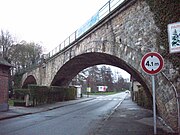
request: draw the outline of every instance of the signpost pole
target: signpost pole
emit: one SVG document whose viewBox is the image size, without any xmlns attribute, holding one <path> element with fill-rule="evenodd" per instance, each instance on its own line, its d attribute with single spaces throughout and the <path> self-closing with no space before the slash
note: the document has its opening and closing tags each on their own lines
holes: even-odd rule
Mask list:
<svg viewBox="0 0 180 135">
<path fill-rule="evenodd" d="M 156 97 L 155 90 L 155 82 L 154 75 L 152 75 L 152 85 L 153 99 L 153 110 L 154 124 L 154 135 L 158 134 L 157 133 L 156 122 L 156 99 L 155 95 Z"/>
<path fill-rule="evenodd" d="M 156 120 L 156 99 L 155 84 L 155 79 L 154 75 L 160 72 L 162 69 L 164 65 L 164 61 L 162 56 L 158 53 L 154 52 L 150 52 L 150 53 L 145 54 L 141 60 L 141 66 L 144 71 L 145 72 L 151 75 L 152 79 L 152 87 L 153 103 L 153 109 L 154 125 L 154 135 L 158 134 L 157 133 Z"/>
</svg>

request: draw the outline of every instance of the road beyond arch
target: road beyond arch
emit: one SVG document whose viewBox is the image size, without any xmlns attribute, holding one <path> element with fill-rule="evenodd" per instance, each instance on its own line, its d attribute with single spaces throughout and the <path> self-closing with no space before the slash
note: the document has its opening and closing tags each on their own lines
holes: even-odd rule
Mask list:
<svg viewBox="0 0 180 135">
<path fill-rule="evenodd" d="M 157 38 L 157 34 L 159 30 L 155 23 L 153 14 L 150 9 L 146 1 L 132 0 L 133 1 L 127 0 L 122 4 L 105 17 L 99 22 L 78 38 L 68 46 L 48 59 L 45 59 L 45 62 L 41 64 L 32 70 L 29 71 L 24 74 L 22 80 L 22 84 L 27 81 L 27 77 L 32 75 L 36 80 L 37 85 L 42 85 L 51 86 L 49 85 L 67 86 L 73 77 L 77 74 L 82 70 L 88 67 L 99 64 L 106 64 L 115 66 L 123 69 L 127 71 L 143 85 L 149 95 L 152 93 L 151 88 L 151 78 L 142 71 L 140 64 L 141 59 L 144 54 L 151 51 L 158 50 L 159 48 L 156 42 Z M 178 119 L 177 110 L 176 87 L 173 87 L 167 76 L 171 74 L 168 74 L 169 69 L 163 69 L 162 73 L 157 75 L 156 76 L 157 83 L 156 87 L 157 107 L 159 114 L 171 128 L 177 131 L 177 123 Z M 173 65 L 169 61 L 165 59 L 165 67 L 169 67 Z"/>
</svg>

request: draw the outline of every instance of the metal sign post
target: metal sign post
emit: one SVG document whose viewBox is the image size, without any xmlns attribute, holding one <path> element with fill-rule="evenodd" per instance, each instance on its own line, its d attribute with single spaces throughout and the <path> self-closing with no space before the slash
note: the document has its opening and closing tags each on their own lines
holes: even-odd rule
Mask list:
<svg viewBox="0 0 180 135">
<path fill-rule="evenodd" d="M 157 133 L 156 118 L 156 99 L 155 84 L 155 79 L 154 75 L 160 72 L 162 69 L 164 65 L 164 62 L 162 56 L 158 53 L 154 52 L 150 52 L 150 53 L 145 54 L 142 59 L 141 62 L 141 66 L 144 72 L 151 75 L 152 79 L 152 86 L 153 102 L 153 109 L 154 125 L 154 135 L 158 134 Z"/>
<path fill-rule="evenodd" d="M 155 87 L 155 82 L 154 75 L 152 75 L 152 85 L 153 99 L 153 111 L 154 125 L 154 134 L 156 135 L 157 134 L 156 121 L 156 100 Z"/>
</svg>

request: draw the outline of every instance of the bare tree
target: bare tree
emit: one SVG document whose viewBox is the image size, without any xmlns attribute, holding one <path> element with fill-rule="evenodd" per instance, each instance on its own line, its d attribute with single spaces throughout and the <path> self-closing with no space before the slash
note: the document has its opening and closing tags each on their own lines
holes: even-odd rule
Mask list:
<svg viewBox="0 0 180 135">
<path fill-rule="evenodd" d="M 17 71 L 21 69 L 26 69 L 24 68 L 30 67 L 35 64 L 37 64 L 40 59 L 40 57 L 42 53 L 42 47 L 40 45 L 33 42 L 28 43 L 25 41 L 21 41 L 21 42 L 17 44 L 12 47 L 11 46 L 10 52 L 10 56 L 9 56 L 12 62 L 12 63 L 16 69 Z"/>
<path fill-rule="evenodd" d="M 100 76 L 101 80 L 101 85 L 109 86 L 108 87 L 108 91 L 113 91 L 113 74 L 111 69 L 110 68 L 110 67 L 103 66 L 100 68 L 101 74 L 101 78 Z"/>
<path fill-rule="evenodd" d="M 1 52 L 0 53 L 2 57 L 10 62 L 9 55 L 9 51 L 10 49 L 13 45 L 14 40 L 13 39 L 12 35 L 7 31 L 5 31 L 1 30 L 0 39 L 0 46 Z"/>
</svg>

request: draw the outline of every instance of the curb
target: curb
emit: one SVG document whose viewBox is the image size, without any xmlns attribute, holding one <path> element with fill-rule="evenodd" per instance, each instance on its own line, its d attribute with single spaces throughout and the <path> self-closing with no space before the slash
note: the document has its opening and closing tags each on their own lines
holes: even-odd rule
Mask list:
<svg viewBox="0 0 180 135">
<path fill-rule="evenodd" d="M 33 113 L 22 113 L 24 114 L 19 114 L 5 117 L 0 118 L 0 121 L 13 118 L 24 116 L 32 114 L 35 114 Z M 36 111 L 35 113 L 37 113 Z"/>
<path fill-rule="evenodd" d="M 30 115 L 42 112 L 44 112 L 56 109 L 70 105 L 72 105 L 84 102 L 90 101 L 96 99 L 94 98 L 90 98 L 90 99 L 79 101 L 78 101 L 74 103 L 68 103 L 66 104 L 53 107 L 48 107 L 50 108 L 39 110 L 41 111 L 29 112 L 20 114 L 16 114 L 11 116 L 8 116 L 0 118 L 0 121 L 8 119 L 15 118 L 23 116 Z"/>
<path fill-rule="evenodd" d="M 113 109 L 105 120 L 106 122 L 111 116 L 117 109 L 122 103 L 126 98 L 128 95 L 128 94 L 123 98 L 124 99 L 120 101 Z"/>
</svg>

